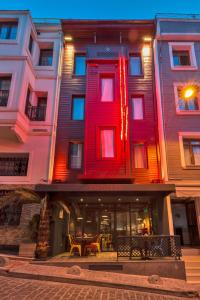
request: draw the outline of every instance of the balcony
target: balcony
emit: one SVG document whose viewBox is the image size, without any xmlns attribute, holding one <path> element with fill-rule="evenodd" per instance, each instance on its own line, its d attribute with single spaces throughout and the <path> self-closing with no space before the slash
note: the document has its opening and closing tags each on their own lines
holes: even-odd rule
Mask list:
<svg viewBox="0 0 200 300">
<path fill-rule="evenodd" d="M 34 106 L 31 105 L 27 106 L 25 113 L 27 117 L 28 117 L 30 121 L 45 121 L 46 113 L 46 106 Z"/>
<path fill-rule="evenodd" d="M 6 107 L 7 105 L 9 94 L 9 90 L 0 90 L 0 107 Z"/>
</svg>

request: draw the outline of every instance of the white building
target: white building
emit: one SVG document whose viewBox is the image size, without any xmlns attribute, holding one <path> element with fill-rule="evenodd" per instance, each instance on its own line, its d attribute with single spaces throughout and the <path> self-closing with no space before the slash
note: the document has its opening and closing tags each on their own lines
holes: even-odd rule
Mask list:
<svg viewBox="0 0 200 300">
<path fill-rule="evenodd" d="M 62 32 L 60 22 L 56 20 L 32 20 L 29 11 L 0 11 L 0 183 L 3 189 L 3 184 L 33 185 L 37 183 L 50 183 L 54 149 L 58 101 L 59 101 L 59 92 L 61 72 L 62 49 L 63 45 L 62 38 Z"/>
</svg>

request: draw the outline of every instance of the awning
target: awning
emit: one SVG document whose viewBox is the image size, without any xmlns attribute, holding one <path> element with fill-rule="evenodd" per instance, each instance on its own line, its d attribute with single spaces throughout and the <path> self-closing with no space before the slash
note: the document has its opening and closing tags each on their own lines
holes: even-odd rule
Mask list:
<svg viewBox="0 0 200 300">
<path fill-rule="evenodd" d="M 36 185 L 35 191 L 40 192 L 58 192 L 81 193 L 81 192 L 88 193 L 100 192 L 105 193 L 136 193 L 139 195 L 146 195 L 150 193 L 153 194 L 153 193 L 165 195 L 168 195 L 175 192 L 175 185 L 173 184 L 74 184 L 68 183 L 70 184 L 46 184 Z"/>
<path fill-rule="evenodd" d="M 200 197 L 200 186 L 193 186 L 195 187 L 191 186 L 183 187 L 179 186 L 181 187 L 176 187 L 176 196 L 179 197 Z"/>
</svg>

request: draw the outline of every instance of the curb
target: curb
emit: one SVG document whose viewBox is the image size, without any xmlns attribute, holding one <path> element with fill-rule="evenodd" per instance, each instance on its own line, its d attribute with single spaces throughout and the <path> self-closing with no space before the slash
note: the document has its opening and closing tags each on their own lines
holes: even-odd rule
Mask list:
<svg viewBox="0 0 200 300">
<path fill-rule="evenodd" d="M 73 278 L 70 278 L 54 276 L 36 274 L 22 273 L 6 270 L 2 270 L 3 272 L 0 271 L 0 275 L 3 276 L 19 278 L 36 280 L 47 281 L 63 283 L 77 284 L 82 285 L 86 285 L 119 289 L 132 290 L 141 292 L 145 292 L 157 294 L 165 295 L 188 298 L 189 299 L 193 298 L 194 299 L 199 299 L 199 293 L 196 291 L 172 291 L 166 290 L 159 288 L 154 288 L 143 286 L 132 285 L 120 283 L 115 283 L 100 281 L 96 281 L 80 278 L 77 276 Z"/>
</svg>

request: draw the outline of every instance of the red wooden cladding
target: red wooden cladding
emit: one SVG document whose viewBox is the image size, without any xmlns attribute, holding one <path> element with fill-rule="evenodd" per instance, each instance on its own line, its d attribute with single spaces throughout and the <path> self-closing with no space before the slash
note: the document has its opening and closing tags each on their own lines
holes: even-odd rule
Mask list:
<svg viewBox="0 0 200 300">
<path fill-rule="evenodd" d="M 118 61 L 108 62 L 101 60 L 101 62 L 88 62 L 87 73 L 86 104 L 85 127 L 85 137 L 84 160 L 84 176 L 81 178 L 104 178 L 102 179 L 111 178 L 121 178 L 130 176 L 130 170 L 129 166 L 130 158 L 127 154 L 129 147 L 128 140 L 124 141 L 121 138 L 121 128 L 122 124 L 121 115 L 120 82 L 119 71 L 119 65 Z M 114 146 L 115 154 L 114 158 L 102 158 L 100 151 L 101 147 L 100 143 L 100 133 L 101 129 L 114 129 Z M 101 78 L 113 78 L 114 86 L 114 102 L 101 102 Z"/>
</svg>

